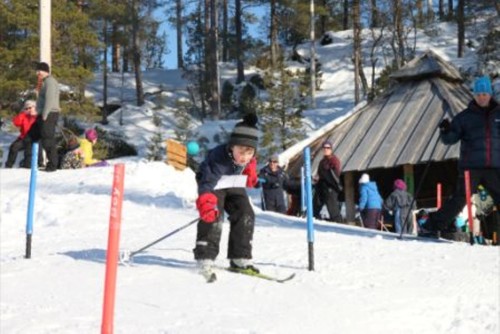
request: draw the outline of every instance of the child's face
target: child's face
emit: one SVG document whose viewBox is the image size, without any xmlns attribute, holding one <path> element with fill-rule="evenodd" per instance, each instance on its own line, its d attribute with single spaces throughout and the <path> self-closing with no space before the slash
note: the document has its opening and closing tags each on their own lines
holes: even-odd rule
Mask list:
<svg viewBox="0 0 500 334">
<path fill-rule="evenodd" d="M 242 166 L 248 164 L 254 155 L 255 153 L 255 149 L 251 147 L 238 145 L 234 145 L 232 149 L 233 156 L 234 162 L 238 165 Z"/>
</svg>

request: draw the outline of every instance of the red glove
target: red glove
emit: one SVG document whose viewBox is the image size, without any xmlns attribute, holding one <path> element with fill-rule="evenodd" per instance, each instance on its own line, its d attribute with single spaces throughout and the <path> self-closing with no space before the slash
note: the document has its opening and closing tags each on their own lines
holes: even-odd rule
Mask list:
<svg viewBox="0 0 500 334">
<path fill-rule="evenodd" d="M 243 171 L 242 174 L 247 175 L 247 181 L 246 186 L 250 188 L 252 188 L 256 186 L 258 182 L 257 169 L 257 163 L 255 158 L 256 157 L 252 158 Z"/>
<path fill-rule="evenodd" d="M 219 215 L 217 204 L 217 197 L 212 193 L 208 192 L 200 195 L 196 201 L 196 205 L 200 215 L 200 219 L 204 222 L 208 223 L 212 223 L 216 221 Z"/>
</svg>

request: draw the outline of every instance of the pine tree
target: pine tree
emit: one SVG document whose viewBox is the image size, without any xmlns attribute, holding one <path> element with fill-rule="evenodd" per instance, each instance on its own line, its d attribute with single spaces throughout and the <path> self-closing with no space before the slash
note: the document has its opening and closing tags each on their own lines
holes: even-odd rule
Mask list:
<svg viewBox="0 0 500 334">
<path fill-rule="evenodd" d="M 276 73 L 267 73 L 264 78 L 267 87 L 269 87 L 267 101 L 263 102 L 260 108 L 260 123 L 263 124 L 263 131 L 262 146 L 268 149 L 269 154 L 283 151 L 304 138 L 305 134 L 302 128 L 303 111 L 306 105 L 305 97 L 308 86 L 303 84 L 306 80 L 304 73 L 295 73 L 286 69 L 284 63 L 280 60 Z"/>
<path fill-rule="evenodd" d="M 161 129 L 162 122 L 160 117 L 155 113 L 154 113 L 152 121 L 156 129 L 154 134 L 151 138 L 150 144 L 149 142 L 148 147 L 147 159 L 150 161 L 162 161 L 163 159 L 164 146 L 163 145 L 164 140 Z"/>
</svg>

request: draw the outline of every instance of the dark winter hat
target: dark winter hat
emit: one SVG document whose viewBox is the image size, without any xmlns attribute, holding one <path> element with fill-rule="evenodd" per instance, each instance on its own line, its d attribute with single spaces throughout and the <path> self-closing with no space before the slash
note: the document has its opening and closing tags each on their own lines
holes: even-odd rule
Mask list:
<svg viewBox="0 0 500 334">
<path fill-rule="evenodd" d="M 401 190 L 406 191 L 407 187 L 406 183 L 401 179 L 396 179 L 393 185 L 394 189 L 398 189 Z"/>
<path fill-rule="evenodd" d="M 259 132 L 256 126 L 258 119 L 256 115 L 252 113 L 245 116 L 242 122 L 237 123 L 230 136 L 229 144 L 230 146 L 239 145 L 251 147 L 256 149 L 258 145 L 258 138 Z"/>
<path fill-rule="evenodd" d="M 89 129 L 85 131 L 85 136 L 87 140 L 92 141 L 98 139 L 98 135 L 96 130 L 94 129 Z"/>
<path fill-rule="evenodd" d="M 328 147 L 332 148 L 332 144 L 331 141 L 327 140 L 323 142 L 322 147 Z"/>
<path fill-rule="evenodd" d="M 49 73 L 50 73 L 50 68 L 48 64 L 44 62 L 39 62 L 36 67 L 36 70 L 39 71 L 43 71 Z"/>
<path fill-rule="evenodd" d="M 279 162 L 279 155 L 275 153 L 276 154 L 274 154 L 270 157 L 269 161 L 273 162 L 274 161 Z"/>
<path fill-rule="evenodd" d="M 489 77 L 488 76 L 484 76 L 479 78 L 474 82 L 474 95 L 482 94 L 486 94 L 493 95 L 491 81 Z"/>
</svg>

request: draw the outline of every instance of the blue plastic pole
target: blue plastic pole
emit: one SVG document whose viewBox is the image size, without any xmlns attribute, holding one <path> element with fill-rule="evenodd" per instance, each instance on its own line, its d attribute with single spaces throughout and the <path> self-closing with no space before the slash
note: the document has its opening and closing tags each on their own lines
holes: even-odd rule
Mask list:
<svg viewBox="0 0 500 334">
<path fill-rule="evenodd" d="M 301 179 L 300 177 L 301 183 L 301 207 L 300 209 L 301 217 L 304 212 L 305 212 L 306 208 L 306 197 L 305 182 L 304 167 L 302 167 L 301 170 Z"/>
<path fill-rule="evenodd" d="M 31 258 L 31 244 L 33 229 L 33 216 L 35 200 L 36 183 L 38 167 L 38 143 L 34 142 L 32 145 L 31 170 L 29 193 L 28 208 L 27 212 L 26 235 L 26 251 L 25 258 Z"/>
<path fill-rule="evenodd" d="M 305 181 L 306 198 L 306 202 L 307 208 L 306 210 L 307 214 L 307 233 L 308 243 L 309 265 L 309 269 L 310 271 L 314 270 L 314 227 L 313 216 L 312 193 L 311 166 L 311 161 L 310 148 L 306 147 L 304 150 Z"/>
</svg>

